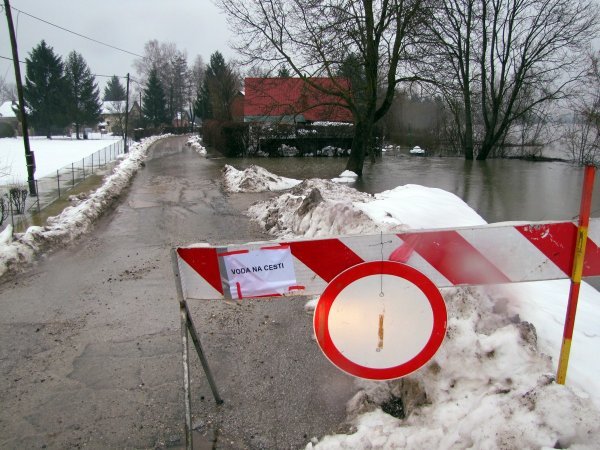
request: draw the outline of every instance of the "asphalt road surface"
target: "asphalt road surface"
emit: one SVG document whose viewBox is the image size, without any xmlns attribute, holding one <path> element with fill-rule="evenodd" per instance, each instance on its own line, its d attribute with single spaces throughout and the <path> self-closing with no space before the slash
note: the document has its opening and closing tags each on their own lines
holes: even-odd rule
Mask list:
<svg viewBox="0 0 600 450">
<path fill-rule="evenodd" d="M 178 308 L 170 258 L 171 247 L 197 242 L 224 243 L 270 239 L 243 215 L 243 209 L 263 195 L 224 194 L 220 182 L 220 160 L 203 158 L 184 145 L 185 138 L 167 138 L 154 144 L 145 167 L 137 174 L 131 186 L 91 232 L 67 248 L 55 252 L 27 272 L 0 284 L 0 449 L 69 448 L 180 448 L 185 445 L 181 350 Z M 302 448 L 314 437 L 337 431 L 345 419 L 345 404 L 355 391 L 353 380 L 329 364 L 312 339 L 312 317 L 304 311 L 304 298 L 234 302 L 218 301 L 193 302 L 191 311 L 224 403 L 217 407 L 196 356 L 192 353 L 192 403 L 195 448 Z"/>
</svg>

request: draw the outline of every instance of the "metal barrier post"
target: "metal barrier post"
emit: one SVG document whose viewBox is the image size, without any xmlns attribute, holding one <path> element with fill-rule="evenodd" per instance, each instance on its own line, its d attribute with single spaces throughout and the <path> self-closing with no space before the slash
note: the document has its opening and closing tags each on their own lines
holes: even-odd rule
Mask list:
<svg viewBox="0 0 600 450">
<path fill-rule="evenodd" d="M 82 164 L 83 178 L 85 181 L 85 158 L 82 159 Z"/>
<path fill-rule="evenodd" d="M 75 185 L 74 167 L 74 163 L 71 164 L 72 172 L 72 187 L 76 186 Z"/>
<path fill-rule="evenodd" d="M 60 200 L 61 196 L 60 187 L 60 183 L 59 170 L 57 170 L 57 179 L 58 193 L 58 197 Z"/>
<path fill-rule="evenodd" d="M 92 154 L 91 157 L 91 172 L 93 175 L 94 171 L 94 154 Z"/>
</svg>

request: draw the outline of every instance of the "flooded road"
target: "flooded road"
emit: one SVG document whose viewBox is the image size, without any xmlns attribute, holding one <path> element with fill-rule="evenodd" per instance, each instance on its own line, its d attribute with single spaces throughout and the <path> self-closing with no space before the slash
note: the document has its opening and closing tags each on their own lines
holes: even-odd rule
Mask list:
<svg viewBox="0 0 600 450">
<path fill-rule="evenodd" d="M 93 231 L 68 248 L 52 254 L 29 271 L 0 285 L 0 448 L 181 448 L 184 444 L 182 378 L 179 318 L 169 252 L 173 246 L 202 241 L 216 243 L 253 241 L 267 239 L 241 212 L 260 195 L 224 195 L 219 181 L 222 162 L 203 158 L 183 145 L 186 138 L 168 138 L 151 147 L 149 159 L 111 212 L 107 213 Z M 197 448 L 301 448 L 313 437 L 334 432 L 345 417 L 345 403 L 356 391 L 352 379 L 338 371 L 322 356 L 312 338 L 312 316 L 304 312 L 304 298 L 271 301 L 197 302 L 191 309 L 225 405 L 214 405 L 210 390 L 194 354 L 192 369 L 192 405 Z"/>
</svg>

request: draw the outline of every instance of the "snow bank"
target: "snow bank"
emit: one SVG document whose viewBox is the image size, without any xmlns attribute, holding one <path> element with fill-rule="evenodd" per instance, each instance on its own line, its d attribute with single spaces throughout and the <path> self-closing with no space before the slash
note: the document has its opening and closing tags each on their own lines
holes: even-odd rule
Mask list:
<svg viewBox="0 0 600 450">
<path fill-rule="evenodd" d="M 202 139 L 199 135 L 194 135 L 189 138 L 185 144 L 189 146 L 197 152 L 202 156 L 206 156 L 207 152 L 206 148 L 202 145 Z"/>
<path fill-rule="evenodd" d="M 300 180 L 283 177 L 272 174 L 265 169 L 259 166 L 253 165 L 242 171 L 236 169 L 228 164 L 223 169 L 223 177 L 226 190 L 230 192 L 252 192 L 279 191 L 289 189 L 300 183 Z"/>
<path fill-rule="evenodd" d="M 399 225 L 411 228 L 437 228 L 482 225 L 487 222 L 457 196 L 441 189 L 409 184 L 376 194 L 374 201 L 354 205 L 369 216 L 376 224 Z"/>
<path fill-rule="evenodd" d="M 357 381 L 361 389 L 347 406 L 352 433 L 313 439 L 306 448 L 332 449 L 381 448 L 447 449 L 456 448 L 596 448 L 600 437 L 600 368 L 596 356 L 600 335 L 600 294 L 588 286 L 583 288 L 580 303 L 587 304 L 581 311 L 587 317 L 577 322 L 567 387 L 554 383 L 569 281 L 532 283 L 499 287 L 455 288 L 443 290 L 448 310 L 448 331 L 443 345 L 433 359 L 422 369 L 400 380 L 385 382 Z M 363 233 L 394 229 L 448 227 L 485 224 L 484 220 L 455 195 L 444 191 L 415 185 L 401 186 L 374 196 L 326 180 L 306 180 L 290 191 L 251 207 L 247 213 L 272 234 L 281 237 Z M 393 400 L 402 402 L 406 416 L 401 420 L 383 412 L 384 405 Z M 306 310 L 315 309 L 313 300 L 306 305 Z"/>
<path fill-rule="evenodd" d="M 333 182 L 340 183 L 353 183 L 357 181 L 358 177 L 358 175 L 354 172 L 348 170 L 344 170 L 338 177 L 332 179 Z"/>
<path fill-rule="evenodd" d="M 290 191 L 272 199 L 252 205 L 248 212 L 249 216 L 260 223 L 263 228 L 273 235 L 280 237 L 289 237 L 298 236 L 313 237 L 340 234 L 363 233 L 376 232 L 379 228 L 366 214 L 354 207 L 353 203 L 360 203 L 368 201 L 372 198 L 370 194 L 362 193 L 343 185 L 339 185 L 331 181 L 318 179 L 312 179 L 304 181 Z"/>
<path fill-rule="evenodd" d="M 29 227 L 26 232 L 12 235 L 12 228 L 5 230 L 2 234 L 0 245 L 0 278 L 7 273 L 15 273 L 24 265 L 32 263 L 35 257 L 44 251 L 57 246 L 62 246 L 88 231 L 101 214 L 117 199 L 123 189 L 129 184 L 132 177 L 141 166 L 146 157 L 149 145 L 164 136 L 158 136 L 145 139 L 141 142 L 131 146 L 129 152 L 113 170 L 112 174 L 105 178 L 103 185 L 85 199 L 75 206 L 66 207 L 59 215 L 48 219 L 47 225 L 43 227 L 35 226 Z"/>
</svg>

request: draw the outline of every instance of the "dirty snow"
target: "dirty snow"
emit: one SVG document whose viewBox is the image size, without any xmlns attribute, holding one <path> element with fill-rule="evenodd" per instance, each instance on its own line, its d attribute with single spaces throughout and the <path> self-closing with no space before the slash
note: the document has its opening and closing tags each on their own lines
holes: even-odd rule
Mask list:
<svg viewBox="0 0 600 450">
<path fill-rule="evenodd" d="M 186 145 L 188 145 L 202 156 L 206 156 L 207 152 L 206 148 L 202 145 L 202 138 L 198 135 L 193 135 L 187 140 Z"/>
<path fill-rule="evenodd" d="M 223 169 L 223 177 L 226 190 L 230 192 L 257 192 L 286 190 L 300 183 L 300 180 L 283 177 L 272 174 L 265 169 L 259 166 L 253 165 L 243 171 L 238 170 L 228 164 Z"/>
<path fill-rule="evenodd" d="M 132 177 L 141 166 L 143 161 L 146 157 L 149 146 L 162 136 L 155 136 L 144 140 L 131 146 L 129 152 L 123 157 L 118 165 L 113 169 L 112 174 L 106 177 L 103 185 L 84 199 L 80 199 L 77 205 L 65 208 L 59 215 L 48 219 L 47 225 L 42 227 L 36 226 L 29 227 L 25 233 L 17 233 L 13 235 L 12 227 L 7 227 L 0 237 L 0 278 L 6 273 L 18 271 L 22 266 L 32 263 L 36 256 L 51 248 L 62 246 L 73 240 L 87 231 L 107 208 L 117 199 L 121 191 L 129 184 Z"/>
<path fill-rule="evenodd" d="M 569 285 L 568 280 L 488 287 L 443 289 L 448 311 L 448 331 L 443 345 L 434 358 L 425 367 L 404 379 L 387 382 L 356 381 L 362 389 L 346 404 L 352 433 L 315 438 L 307 445 L 307 449 L 403 448 L 420 449 L 497 448 L 552 448 L 597 449 L 600 438 L 600 364 L 596 355 L 600 342 L 600 292 L 583 283 L 566 387 L 554 383 Z M 307 180 L 292 189 L 266 201 L 253 205 L 247 213 L 270 233 L 278 237 L 304 236 L 311 237 L 407 229 L 479 225 L 486 222 L 455 195 L 442 190 L 413 185 L 402 186 L 373 196 L 327 180 Z M 407 415 L 403 420 L 384 413 L 381 405 L 393 398 L 402 398 Z M 306 304 L 307 311 L 315 308 L 315 300 Z M 260 177 L 258 170 L 245 175 Z M 251 184 L 259 187 L 261 181 L 257 178 Z"/>
</svg>

